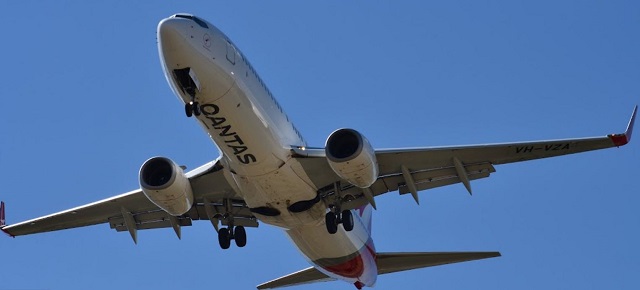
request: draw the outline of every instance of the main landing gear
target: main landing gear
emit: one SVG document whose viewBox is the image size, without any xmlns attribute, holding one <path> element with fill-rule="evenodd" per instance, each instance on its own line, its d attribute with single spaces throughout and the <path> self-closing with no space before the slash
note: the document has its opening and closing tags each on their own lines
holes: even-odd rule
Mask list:
<svg viewBox="0 0 640 290">
<path fill-rule="evenodd" d="M 244 247 L 247 242 L 246 229 L 242 226 L 238 226 L 236 227 L 230 226 L 227 228 L 221 228 L 218 232 L 218 238 L 221 249 L 227 249 L 230 247 L 232 239 L 235 240 L 235 244 L 239 247 Z"/>
<path fill-rule="evenodd" d="M 339 213 L 336 209 L 328 212 L 325 216 L 325 220 L 327 231 L 331 234 L 335 234 L 338 228 L 338 224 L 342 224 L 345 231 L 350 232 L 354 227 L 354 219 L 351 210 L 345 210 Z"/>
<path fill-rule="evenodd" d="M 339 182 L 334 183 L 334 199 L 329 203 L 329 207 L 330 211 L 326 213 L 325 218 L 325 222 L 327 230 L 330 234 L 335 234 L 338 229 L 338 224 L 342 224 L 345 231 L 349 232 L 353 230 L 354 226 L 354 220 L 351 210 L 341 210 L 341 202 L 340 198 L 341 194 L 341 186 Z"/>
</svg>

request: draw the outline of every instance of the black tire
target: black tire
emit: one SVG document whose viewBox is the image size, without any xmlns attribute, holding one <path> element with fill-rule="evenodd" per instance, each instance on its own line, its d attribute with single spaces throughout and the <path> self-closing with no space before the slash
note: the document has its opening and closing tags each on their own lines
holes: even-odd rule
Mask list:
<svg viewBox="0 0 640 290">
<path fill-rule="evenodd" d="M 348 232 L 354 229 L 354 221 L 352 213 L 350 210 L 343 210 L 341 214 L 341 218 L 342 224 L 345 230 Z"/>
<path fill-rule="evenodd" d="M 243 226 L 236 226 L 234 230 L 234 239 L 237 246 L 241 248 L 245 246 L 247 242 L 246 230 L 245 229 Z"/>
<path fill-rule="evenodd" d="M 192 104 L 188 103 L 186 103 L 185 106 L 185 110 L 186 116 L 190 118 L 191 116 L 192 118 L 193 112 L 193 108 Z"/>
<path fill-rule="evenodd" d="M 192 106 L 193 114 L 193 115 L 198 116 L 200 116 L 201 112 L 199 107 L 199 103 L 198 102 L 194 102 Z"/>
<path fill-rule="evenodd" d="M 325 217 L 325 221 L 327 230 L 329 233 L 330 234 L 334 234 L 336 233 L 338 228 L 337 223 L 337 218 L 335 214 L 331 212 L 328 212 Z"/>
<path fill-rule="evenodd" d="M 227 249 L 229 248 L 231 243 L 229 235 L 229 231 L 228 228 L 221 228 L 218 232 L 218 238 L 220 246 L 223 249 Z"/>
</svg>

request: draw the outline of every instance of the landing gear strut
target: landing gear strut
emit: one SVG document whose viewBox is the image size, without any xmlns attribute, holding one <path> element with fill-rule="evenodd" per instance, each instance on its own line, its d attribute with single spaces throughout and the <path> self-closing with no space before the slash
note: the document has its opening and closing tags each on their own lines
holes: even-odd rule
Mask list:
<svg viewBox="0 0 640 290">
<path fill-rule="evenodd" d="M 327 230 L 330 234 L 335 234 L 338 228 L 338 224 L 342 224 L 345 231 L 349 232 L 353 230 L 354 226 L 354 220 L 351 210 L 341 210 L 341 203 L 340 196 L 341 186 L 339 182 L 334 183 L 334 195 L 335 197 L 333 201 L 329 206 L 330 211 L 326 213 L 325 218 L 325 222 Z"/>
<path fill-rule="evenodd" d="M 179 69 L 174 69 L 173 71 L 175 78 L 183 92 L 184 92 L 190 96 L 190 101 L 185 104 L 185 112 L 187 117 L 198 116 L 201 114 L 199 103 L 196 100 L 196 92 L 199 91 L 199 83 L 194 72 L 192 71 L 190 67 Z"/>
<path fill-rule="evenodd" d="M 218 232 L 218 239 L 221 249 L 227 249 L 230 247 L 232 238 L 235 241 L 236 246 L 240 247 L 244 247 L 247 242 L 246 229 L 242 226 L 238 226 L 236 227 L 230 226 L 227 228 L 221 228 Z"/>
<path fill-rule="evenodd" d="M 235 244 L 239 247 L 244 247 L 247 242 L 247 235 L 244 226 L 234 226 L 234 217 L 231 213 L 233 208 L 232 201 L 229 199 L 223 199 L 224 214 L 220 218 L 224 219 L 228 226 L 225 228 L 220 228 L 218 231 L 218 239 L 221 249 L 227 249 L 230 247 L 232 239 L 235 240 Z M 207 215 L 212 221 L 217 229 L 218 218 L 216 217 L 214 223 L 213 217 L 215 216 L 211 207 L 205 207 L 205 210 L 207 210 Z M 205 205 L 210 204 L 210 202 L 205 199 Z"/>
<path fill-rule="evenodd" d="M 194 115 L 198 117 L 201 113 L 199 106 L 199 103 L 195 101 L 195 93 L 194 91 L 194 95 L 191 96 L 191 100 L 190 102 L 185 104 L 185 112 L 188 118 Z"/>
</svg>

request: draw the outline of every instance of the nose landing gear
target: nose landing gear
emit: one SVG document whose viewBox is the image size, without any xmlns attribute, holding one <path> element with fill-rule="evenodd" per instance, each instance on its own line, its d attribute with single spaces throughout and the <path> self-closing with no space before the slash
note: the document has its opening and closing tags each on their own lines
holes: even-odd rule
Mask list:
<svg viewBox="0 0 640 290">
<path fill-rule="evenodd" d="M 198 116 L 202 113 L 199 108 L 199 103 L 195 101 L 196 97 L 196 92 L 200 90 L 199 82 L 190 67 L 180 69 L 176 69 L 173 71 L 176 80 L 178 84 L 182 91 L 190 96 L 190 102 L 185 104 L 185 112 L 187 117 Z"/>
<path fill-rule="evenodd" d="M 195 96 L 196 95 L 192 96 L 192 101 L 189 101 L 191 102 L 185 104 L 185 112 L 187 117 L 192 117 L 193 115 L 198 116 L 202 113 L 201 112 L 199 108 L 199 103 L 195 101 L 194 102 Z"/>
</svg>

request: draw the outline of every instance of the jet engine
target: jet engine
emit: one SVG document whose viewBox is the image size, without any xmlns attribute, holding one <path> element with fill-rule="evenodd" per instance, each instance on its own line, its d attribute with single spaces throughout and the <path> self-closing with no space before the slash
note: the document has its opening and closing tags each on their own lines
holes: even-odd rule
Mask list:
<svg viewBox="0 0 640 290">
<path fill-rule="evenodd" d="M 153 157 L 145 162 L 141 167 L 139 174 L 139 180 L 142 191 L 151 202 L 171 215 L 178 216 L 183 214 L 190 210 L 193 204 L 194 200 L 192 189 L 189 180 L 185 175 L 183 169 L 170 159 L 163 157 Z"/>
<path fill-rule="evenodd" d="M 355 186 L 362 188 L 366 188 L 372 185 L 378 179 L 378 166 L 374 150 L 367 139 L 358 132 L 352 129 L 339 129 L 330 134 L 326 142 L 325 149 L 326 156 L 330 166 L 337 175 Z"/>
</svg>

